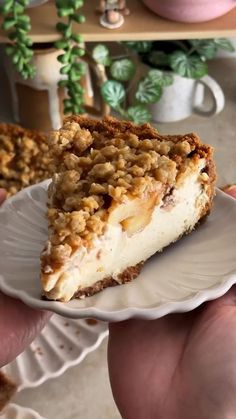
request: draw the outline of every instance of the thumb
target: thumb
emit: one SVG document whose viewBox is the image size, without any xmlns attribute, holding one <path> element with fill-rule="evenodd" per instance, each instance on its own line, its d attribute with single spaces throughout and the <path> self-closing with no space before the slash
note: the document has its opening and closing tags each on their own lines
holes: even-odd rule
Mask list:
<svg viewBox="0 0 236 419">
<path fill-rule="evenodd" d="M 27 306 L 20 301 L 12 298 L 0 293 L 0 339 L 1 343 L 0 348 L 0 367 L 11 361 L 23 351 L 34 339 L 38 335 L 49 319 L 51 315 L 49 312 L 35 310 Z"/>
<path fill-rule="evenodd" d="M 236 184 L 233 185 L 229 186 L 228 186 L 224 188 L 223 189 L 224 192 L 236 199 Z"/>
<path fill-rule="evenodd" d="M 208 306 L 215 308 L 219 307 L 220 306 L 232 306 L 230 307 L 236 306 L 236 285 L 233 285 L 229 291 L 226 294 L 219 298 L 209 303 L 208 302 Z M 236 199 L 236 184 L 233 184 L 235 185 L 228 186 L 224 188 L 223 189 L 224 192 Z"/>
</svg>

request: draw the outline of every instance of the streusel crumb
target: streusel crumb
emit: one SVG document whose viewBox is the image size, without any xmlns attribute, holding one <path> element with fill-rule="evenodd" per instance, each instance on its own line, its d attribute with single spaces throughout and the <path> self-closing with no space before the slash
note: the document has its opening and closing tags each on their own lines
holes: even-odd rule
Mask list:
<svg viewBox="0 0 236 419">
<path fill-rule="evenodd" d="M 7 190 L 9 196 L 14 194 L 25 187 L 34 184 L 51 177 L 49 150 L 45 134 L 34 131 L 27 130 L 15 125 L 0 124 L 0 188 L 3 188 Z"/>
<path fill-rule="evenodd" d="M 50 137 L 50 149 L 53 156 L 55 173 L 50 191 L 50 208 L 48 214 L 50 233 L 49 239 L 52 245 L 52 250 L 46 248 L 42 258 L 42 265 L 45 273 L 50 265 L 58 265 L 65 258 L 69 257 L 75 248 L 82 244 L 89 247 L 93 238 L 103 233 L 106 221 L 109 215 L 110 208 L 120 203 L 128 196 L 132 198 L 147 197 L 158 185 L 162 184 L 162 193 L 171 189 L 175 183 L 180 165 L 182 169 L 190 154 L 192 158 L 200 143 L 198 137 L 193 134 L 182 136 L 160 136 L 154 128 L 147 124 L 141 126 L 107 117 L 102 121 L 97 121 L 75 116 L 68 119 L 60 130 L 52 133 Z"/>
</svg>

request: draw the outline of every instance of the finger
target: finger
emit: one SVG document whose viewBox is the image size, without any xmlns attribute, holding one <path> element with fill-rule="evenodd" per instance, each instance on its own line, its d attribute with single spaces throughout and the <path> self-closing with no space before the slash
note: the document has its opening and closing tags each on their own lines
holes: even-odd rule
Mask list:
<svg viewBox="0 0 236 419">
<path fill-rule="evenodd" d="M 223 307 L 221 308 L 227 307 L 227 311 L 230 308 L 234 310 L 236 310 L 236 285 L 233 285 L 227 293 L 221 297 L 218 298 L 218 299 L 211 301 L 207 303 L 208 309 L 217 310 L 221 307 Z"/>
<path fill-rule="evenodd" d="M 1 343 L 0 348 L 0 367 L 10 362 L 26 348 L 30 344 L 43 328 L 50 317 L 51 313 L 44 311 L 35 310 L 27 306 L 20 301 L 4 295 L 5 294 L 0 293 L 0 339 Z"/>
<path fill-rule="evenodd" d="M 233 185 L 232 185 L 224 189 L 224 192 L 233 197 L 236 198 L 236 184 L 235 184 Z"/>
<path fill-rule="evenodd" d="M 4 189 L 0 188 L 0 205 L 3 203 L 6 198 L 6 191 Z"/>
<path fill-rule="evenodd" d="M 232 306 L 236 307 L 236 285 L 235 285 L 231 287 L 231 288 L 225 295 L 209 303 L 209 306 L 214 309 L 215 308 L 221 306 Z M 224 192 L 236 199 L 236 184 L 224 188 Z"/>
</svg>

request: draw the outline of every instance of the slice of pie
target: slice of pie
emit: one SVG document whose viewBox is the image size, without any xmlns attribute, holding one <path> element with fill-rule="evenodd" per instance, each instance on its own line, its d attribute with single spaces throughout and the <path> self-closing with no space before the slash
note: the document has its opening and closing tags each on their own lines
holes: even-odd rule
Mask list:
<svg viewBox="0 0 236 419">
<path fill-rule="evenodd" d="M 49 238 L 41 256 L 41 277 L 44 296 L 48 299 L 64 301 L 92 295 L 106 287 L 131 281 L 138 275 L 143 263 L 151 256 L 182 236 L 192 231 L 196 225 L 211 209 L 215 182 L 215 168 L 212 158 L 212 148 L 201 143 L 197 135 L 193 134 L 173 136 L 161 135 L 148 124 L 139 126 L 132 123 L 109 118 L 99 121 L 73 115 L 66 120 L 63 127 L 51 135 L 50 146 L 53 152 L 55 167 L 55 174 L 49 189 L 48 217 L 49 225 Z"/>
</svg>

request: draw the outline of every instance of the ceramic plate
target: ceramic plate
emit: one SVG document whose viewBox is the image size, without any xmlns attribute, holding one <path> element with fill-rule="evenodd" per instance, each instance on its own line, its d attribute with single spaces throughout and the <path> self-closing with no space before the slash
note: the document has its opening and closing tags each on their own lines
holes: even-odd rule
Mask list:
<svg viewBox="0 0 236 419">
<path fill-rule="evenodd" d="M 219 190 L 215 199 L 214 209 L 206 222 L 194 232 L 150 259 L 145 265 L 139 277 L 130 284 L 109 288 L 91 297 L 80 300 L 76 299 L 67 303 L 44 301 L 40 298 L 41 292 L 39 278 L 39 255 L 47 235 L 47 223 L 45 218 L 47 181 L 40 184 L 27 188 L 5 202 L 0 211 L 0 289 L 8 295 L 19 298 L 32 307 L 51 310 L 67 317 L 76 318 L 92 317 L 108 321 L 119 321 L 133 317 L 148 319 L 155 319 L 171 312 L 180 312 L 192 310 L 203 302 L 223 295 L 236 281 L 236 201 Z"/>
<path fill-rule="evenodd" d="M 66 319 L 55 314 L 41 333 L 29 347 L 11 363 L 1 369 L 8 374 L 18 385 L 18 391 L 26 388 L 35 387 L 41 384 L 48 379 L 61 375 L 64 371 L 70 367 L 78 364 L 84 359 L 86 355 L 94 350 L 100 345 L 102 341 L 108 334 L 107 325 L 104 323 L 89 319 L 80 320 Z"/>
<path fill-rule="evenodd" d="M 32 409 L 23 407 L 12 403 L 12 404 L 7 405 L 3 412 L 0 413 L 0 418 L 3 419 L 45 419 L 40 415 Z"/>
</svg>

